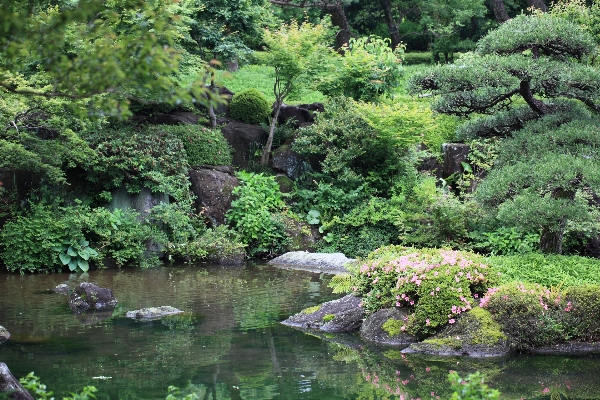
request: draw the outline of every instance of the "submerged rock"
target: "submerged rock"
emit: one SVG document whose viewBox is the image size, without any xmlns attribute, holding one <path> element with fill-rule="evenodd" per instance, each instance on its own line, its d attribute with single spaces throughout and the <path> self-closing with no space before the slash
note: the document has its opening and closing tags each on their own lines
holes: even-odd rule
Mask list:
<svg viewBox="0 0 600 400">
<path fill-rule="evenodd" d="M 55 292 L 61 294 L 68 294 L 70 290 L 70 287 L 66 284 L 63 283 L 58 285 L 52 289 Z"/>
<path fill-rule="evenodd" d="M 286 319 L 282 324 L 303 329 L 314 329 L 326 332 L 352 332 L 359 329 L 365 316 L 364 310 L 360 305 L 362 299 L 351 294 L 342 298 L 324 303 L 317 306 L 308 308 Z"/>
<path fill-rule="evenodd" d="M 269 261 L 269 264 L 277 266 L 295 267 L 299 267 L 303 269 L 311 270 L 317 272 L 334 273 L 347 273 L 348 271 L 345 267 L 346 264 L 356 261 L 354 259 L 350 259 L 341 253 L 311 253 L 304 251 L 296 251 L 286 253 Z"/>
<path fill-rule="evenodd" d="M 72 311 L 78 313 L 89 310 L 108 310 L 114 308 L 118 302 L 113 295 L 111 290 L 106 288 L 101 288 L 94 284 L 87 282 L 83 282 L 78 285 L 70 296 L 68 304 Z"/>
<path fill-rule="evenodd" d="M 409 313 L 405 309 L 391 308 L 386 308 L 378 311 L 370 315 L 363 323 L 360 329 L 360 334 L 364 339 L 381 344 L 391 346 L 400 346 L 410 344 L 417 341 L 416 337 L 403 332 L 400 327 L 405 324 Z"/>
<path fill-rule="evenodd" d="M 178 314 L 185 312 L 179 309 L 169 306 L 161 306 L 159 307 L 153 307 L 145 308 L 138 310 L 130 311 L 126 313 L 126 317 L 145 321 L 156 320 L 166 316 Z"/>
<path fill-rule="evenodd" d="M 8 340 L 10 337 L 11 336 L 7 329 L 0 325 L 0 344 Z"/>
<path fill-rule="evenodd" d="M 7 394 L 7 399 L 24 400 L 34 400 L 30 393 L 26 390 L 12 374 L 5 363 L 0 362 L 0 393 Z"/>
<path fill-rule="evenodd" d="M 417 353 L 454 356 L 491 357 L 503 356 L 510 353 L 507 337 L 500 329 L 500 325 L 494 321 L 488 311 L 480 307 L 476 307 L 458 318 L 455 324 L 446 326 L 441 332 L 419 343 L 415 343 L 402 351 L 406 353 Z"/>
</svg>

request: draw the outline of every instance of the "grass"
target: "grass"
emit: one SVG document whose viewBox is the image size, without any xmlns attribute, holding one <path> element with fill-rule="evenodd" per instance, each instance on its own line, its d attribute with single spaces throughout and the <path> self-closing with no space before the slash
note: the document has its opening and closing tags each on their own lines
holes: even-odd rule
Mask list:
<svg viewBox="0 0 600 400">
<path fill-rule="evenodd" d="M 270 102 L 275 102 L 275 97 L 273 92 L 274 78 L 274 68 L 262 65 L 245 65 L 235 72 L 218 71 L 217 76 L 217 80 L 219 81 L 234 93 L 251 88 L 255 88 L 263 93 Z M 326 98 L 322 93 L 315 90 L 301 88 L 298 93 L 291 95 L 286 100 L 286 104 L 296 104 L 320 102 L 324 102 Z"/>
</svg>

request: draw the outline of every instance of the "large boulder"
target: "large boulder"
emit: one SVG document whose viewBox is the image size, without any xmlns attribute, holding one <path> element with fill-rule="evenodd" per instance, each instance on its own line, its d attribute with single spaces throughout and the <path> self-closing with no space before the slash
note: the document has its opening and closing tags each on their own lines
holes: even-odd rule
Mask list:
<svg viewBox="0 0 600 400">
<path fill-rule="evenodd" d="M 223 224 L 225 221 L 225 214 L 231 206 L 233 189 L 239 185 L 239 180 L 234 176 L 232 167 L 223 166 L 225 167 L 206 167 L 202 169 L 189 171 L 189 176 L 192 190 L 196 197 L 195 205 L 198 213 L 203 213 L 208 219 L 213 227 Z"/>
<path fill-rule="evenodd" d="M 400 346 L 410 344 L 416 342 L 417 338 L 404 332 L 401 328 L 405 324 L 408 317 L 408 313 L 405 309 L 397 308 L 387 308 L 378 311 L 370 315 L 363 323 L 360 329 L 360 334 L 365 339 L 380 344 L 391 346 Z"/>
<path fill-rule="evenodd" d="M 301 124 L 312 123 L 314 122 L 314 118 L 315 112 L 324 112 L 324 105 L 321 103 L 314 103 L 310 104 L 290 105 L 282 104 L 278 117 L 278 124 L 282 124 L 292 120 L 297 129 Z"/>
<path fill-rule="evenodd" d="M 169 195 L 162 193 L 154 193 L 147 188 L 142 188 L 139 193 L 129 193 L 126 188 L 123 186 L 113 190 L 111 203 L 109 207 L 111 210 L 120 209 L 126 209 L 128 208 L 136 210 L 140 214 L 140 218 L 144 220 L 148 217 L 150 208 L 161 203 L 169 203 Z"/>
<path fill-rule="evenodd" d="M 353 332 L 359 329 L 365 315 L 364 310 L 361 306 L 361 298 L 350 294 L 342 298 L 324 303 L 317 306 L 308 308 L 286 319 L 282 324 L 293 327 L 304 329 L 313 329 L 331 333 L 348 332 Z"/>
<path fill-rule="evenodd" d="M 268 132 L 262 127 L 258 125 L 251 125 L 236 121 L 232 121 L 220 129 L 222 134 L 233 149 L 233 155 L 232 164 L 241 169 L 247 169 L 251 161 L 255 160 L 255 151 L 261 151 L 267 140 L 268 136 Z"/>
<path fill-rule="evenodd" d="M 312 170 L 310 163 L 305 158 L 305 157 L 291 150 L 291 144 L 288 143 L 281 146 L 273 152 L 272 161 L 272 168 L 282 172 L 289 178 L 293 180 L 297 179 L 305 173 Z"/>
<path fill-rule="evenodd" d="M 500 325 L 495 322 L 488 311 L 480 307 L 476 307 L 457 318 L 455 323 L 447 326 L 437 334 L 421 342 L 412 344 L 402 352 L 409 353 L 417 353 L 450 356 L 493 357 L 503 356 L 510 353 L 507 337 L 501 330 Z"/>
<path fill-rule="evenodd" d="M 314 251 L 319 235 L 318 228 L 311 226 L 305 222 L 302 222 L 292 218 L 284 216 L 283 219 L 284 222 L 286 235 L 290 238 L 290 242 L 286 246 L 286 252 L 305 251 Z"/>
<path fill-rule="evenodd" d="M 215 94 L 220 96 L 225 101 L 222 103 L 217 105 L 214 109 L 215 115 L 223 117 L 228 117 L 230 108 L 229 107 L 230 102 L 233 96 L 234 96 L 234 92 L 223 86 L 224 87 L 216 87 L 212 90 Z"/>
<path fill-rule="evenodd" d="M 33 396 L 26 390 L 12 374 L 5 363 L 0 362 L 0 394 L 8 394 L 8 399 L 21 400 L 34 400 Z"/>
<path fill-rule="evenodd" d="M 343 253 L 310 253 L 306 251 L 291 251 L 293 252 L 288 252 L 269 261 L 269 264 L 276 266 L 281 266 L 295 268 L 307 269 L 316 272 L 333 273 L 348 273 L 348 271 L 345 267 L 346 264 L 356 261 L 353 259 L 347 258 Z"/>
<path fill-rule="evenodd" d="M 78 285 L 70 296 L 68 303 L 71 310 L 77 313 L 83 312 L 89 310 L 96 310 L 100 311 L 113 309 L 118 302 L 110 289 L 105 288 L 101 288 L 94 284 L 87 282 L 83 282 Z"/>
<path fill-rule="evenodd" d="M 0 344 L 6 341 L 10 338 L 10 334 L 7 329 L 0 325 Z"/>
<path fill-rule="evenodd" d="M 460 143 L 445 143 L 442 145 L 443 161 L 443 177 L 445 178 L 450 176 L 455 173 L 463 173 L 462 162 L 466 162 L 470 150 L 470 146 L 466 144 Z"/>
</svg>

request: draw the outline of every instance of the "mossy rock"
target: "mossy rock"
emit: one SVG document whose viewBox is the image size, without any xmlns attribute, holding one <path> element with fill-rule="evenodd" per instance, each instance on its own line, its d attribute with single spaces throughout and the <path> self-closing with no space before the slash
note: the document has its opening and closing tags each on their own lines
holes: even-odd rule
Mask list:
<svg viewBox="0 0 600 400">
<path fill-rule="evenodd" d="M 363 323 L 360 330 L 360 334 L 365 339 L 380 344 L 392 346 L 401 346 L 416 342 L 416 337 L 403 332 L 402 327 L 406 325 L 406 320 L 408 317 L 408 313 L 406 310 L 397 308 L 386 308 L 378 311 L 370 315 Z"/>
<path fill-rule="evenodd" d="M 454 324 L 446 326 L 441 332 L 419 343 L 415 343 L 403 351 L 409 353 L 417 353 L 458 356 L 465 355 L 475 357 L 494 357 L 507 355 L 510 351 L 508 344 L 507 336 L 502 332 L 499 324 L 495 322 L 488 311 L 479 306 L 460 316 Z"/>
<path fill-rule="evenodd" d="M 329 333 L 346 332 L 352 332 L 359 329 L 364 317 L 364 310 L 360 306 L 361 298 L 355 296 L 351 294 L 342 298 L 324 303 L 318 306 L 308 308 L 290 317 L 281 323 L 285 325 L 302 329 L 318 330 Z"/>
</svg>

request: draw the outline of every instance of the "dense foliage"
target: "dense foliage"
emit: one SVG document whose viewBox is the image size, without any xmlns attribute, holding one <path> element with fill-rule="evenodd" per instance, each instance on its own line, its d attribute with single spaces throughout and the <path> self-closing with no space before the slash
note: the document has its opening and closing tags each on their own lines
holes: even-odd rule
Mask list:
<svg viewBox="0 0 600 400">
<path fill-rule="evenodd" d="M 263 93 L 256 89 L 251 88 L 235 94 L 232 99 L 230 105 L 230 114 L 231 118 L 236 119 L 249 124 L 256 124 L 267 123 L 271 114 L 271 107 Z"/>
</svg>

